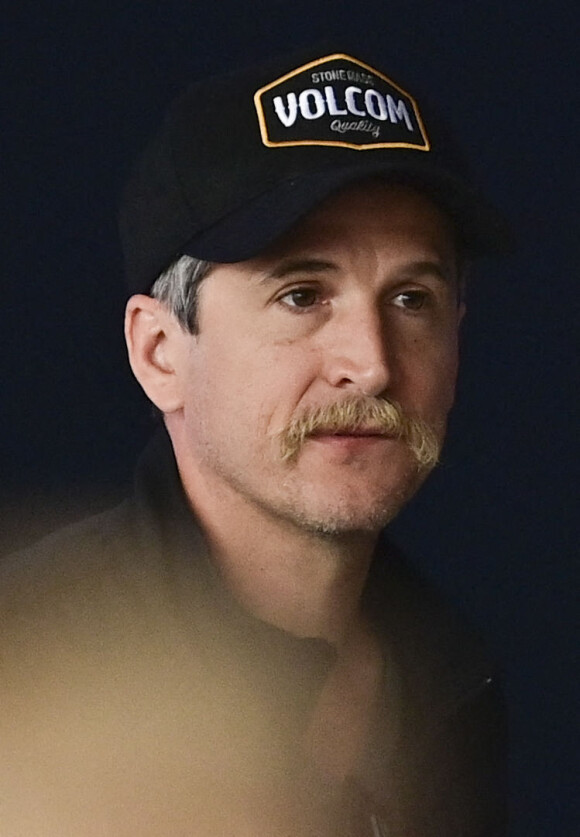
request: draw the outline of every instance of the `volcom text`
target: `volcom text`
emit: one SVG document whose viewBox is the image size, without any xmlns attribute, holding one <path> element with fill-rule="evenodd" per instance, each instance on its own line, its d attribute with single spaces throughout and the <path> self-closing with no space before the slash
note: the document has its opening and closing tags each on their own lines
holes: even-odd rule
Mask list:
<svg viewBox="0 0 580 837">
<path fill-rule="evenodd" d="M 322 91 L 316 88 L 309 88 L 298 93 L 291 91 L 285 97 L 277 96 L 273 99 L 274 110 L 280 122 L 286 127 L 291 127 L 296 121 L 298 114 L 305 120 L 316 120 L 327 114 L 331 116 L 346 116 L 350 114 L 357 117 L 374 119 L 383 122 L 389 121 L 393 124 L 404 123 L 409 133 L 414 131 L 413 125 L 406 102 L 402 99 L 395 100 L 390 94 L 384 95 L 378 91 L 370 88 L 364 91 L 359 87 L 353 85 L 347 86 L 343 93 L 337 92 L 333 86 L 327 84 Z"/>
</svg>

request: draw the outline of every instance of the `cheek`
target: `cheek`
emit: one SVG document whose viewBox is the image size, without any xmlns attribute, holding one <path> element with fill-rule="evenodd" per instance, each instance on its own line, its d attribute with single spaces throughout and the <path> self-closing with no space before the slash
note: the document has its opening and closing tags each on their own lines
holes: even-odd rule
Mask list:
<svg viewBox="0 0 580 837">
<path fill-rule="evenodd" d="M 303 398 L 316 379 L 317 353 L 297 347 L 295 343 L 273 344 L 256 341 L 250 346 L 241 344 L 242 340 L 229 348 L 225 340 L 218 346 L 214 344 L 190 365 L 188 385 L 189 425 L 194 433 L 196 425 L 203 426 L 205 435 L 222 432 L 225 426 L 232 437 L 266 436 L 282 429 L 295 414 Z"/>
<path fill-rule="evenodd" d="M 432 387 L 434 390 L 434 398 L 440 411 L 446 414 L 450 411 L 455 399 L 455 394 L 458 366 L 458 357 L 456 345 L 452 345 L 437 358 L 432 375 Z"/>
<path fill-rule="evenodd" d="M 402 377 L 402 399 L 407 403 L 403 405 L 409 407 L 419 415 L 428 420 L 437 420 L 444 419 L 451 408 L 454 401 L 458 362 L 457 342 L 455 337 L 451 337 L 446 342 L 434 344 L 422 344 L 418 340 L 411 351 L 401 357 L 401 363 L 405 371 Z"/>
</svg>

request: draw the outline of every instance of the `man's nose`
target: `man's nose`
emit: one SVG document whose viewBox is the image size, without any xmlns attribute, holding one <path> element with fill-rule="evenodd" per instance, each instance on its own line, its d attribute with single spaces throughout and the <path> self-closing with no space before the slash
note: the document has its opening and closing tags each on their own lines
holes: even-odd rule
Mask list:
<svg viewBox="0 0 580 837">
<path fill-rule="evenodd" d="M 393 383 L 393 373 L 394 359 L 389 349 L 384 320 L 379 309 L 375 306 L 366 305 L 350 306 L 350 308 L 335 316 L 329 326 L 328 342 L 325 347 L 326 353 L 326 378 L 331 385 L 357 394 L 378 397 Z"/>
</svg>

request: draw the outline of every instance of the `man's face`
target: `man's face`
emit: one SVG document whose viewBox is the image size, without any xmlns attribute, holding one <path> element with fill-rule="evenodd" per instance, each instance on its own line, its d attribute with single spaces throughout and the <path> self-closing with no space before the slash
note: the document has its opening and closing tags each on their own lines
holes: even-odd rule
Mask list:
<svg viewBox="0 0 580 837">
<path fill-rule="evenodd" d="M 426 477 L 403 438 L 346 428 L 307 435 L 295 456 L 283 458 L 279 435 L 293 420 L 314 409 L 364 397 L 372 402 L 389 399 L 399 403 L 405 413 L 428 423 L 441 443 L 454 392 L 460 312 L 455 247 L 448 221 L 430 200 L 410 189 L 373 183 L 352 187 L 327 200 L 277 244 L 258 257 L 237 264 L 216 266 L 200 287 L 198 335 L 191 336 L 181 373 L 186 395 L 181 421 L 183 446 L 178 458 L 184 482 L 223 503 L 228 498 L 292 525 L 329 534 L 377 530 L 391 519 Z M 168 425 L 171 433 L 176 417 L 170 415 Z"/>
</svg>

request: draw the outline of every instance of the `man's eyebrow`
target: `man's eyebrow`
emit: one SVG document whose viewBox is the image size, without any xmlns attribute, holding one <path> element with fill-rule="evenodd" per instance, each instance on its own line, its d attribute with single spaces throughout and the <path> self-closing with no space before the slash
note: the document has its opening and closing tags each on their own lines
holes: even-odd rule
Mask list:
<svg viewBox="0 0 580 837">
<path fill-rule="evenodd" d="M 311 258 L 289 258 L 283 260 L 272 268 L 261 274 L 258 281 L 260 285 L 273 280 L 282 280 L 297 274 L 304 276 L 308 274 L 317 274 L 334 271 L 338 269 L 336 264 L 327 260 Z M 418 280 L 421 276 L 430 275 L 447 285 L 454 286 L 458 283 L 457 270 L 454 264 L 449 264 L 436 260 L 424 259 L 400 267 L 400 275 L 406 281 Z"/>
<path fill-rule="evenodd" d="M 456 285 L 458 281 L 457 269 L 456 266 L 442 262 L 427 260 L 422 260 L 411 264 L 406 267 L 403 272 L 406 279 L 417 279 L 425 275 L 432 275 L 449 285 Z"/>
<path fill-rule="evenodd" d="M 331 262 L 319 259 L 306 258 L 298 259 L 286 259 L 281 262 L 272 269 L 266 272 L 261 279 L 261 281 L 267 281 L 271 279 L 283 279 L 297 273 L 302 274 L 326 272 L 336 269 L 336 265 Z"/>
</svg>

